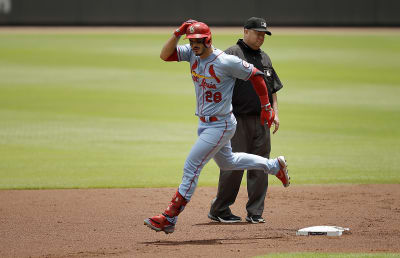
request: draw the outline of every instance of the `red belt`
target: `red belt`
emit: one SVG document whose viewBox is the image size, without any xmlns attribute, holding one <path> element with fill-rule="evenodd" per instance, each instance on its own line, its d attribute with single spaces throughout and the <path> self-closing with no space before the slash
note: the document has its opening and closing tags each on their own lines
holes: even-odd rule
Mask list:
<svg viewBox="0 0 400 258">
<path fill-rule="evenodd" d="M 218 121 L 218 118 L 213 116 L 214 117 L 209 117 L 209 121 L 206 120 L 206 117 L 199 117 L 202 122 L 213 122 Z"/>
</svg>

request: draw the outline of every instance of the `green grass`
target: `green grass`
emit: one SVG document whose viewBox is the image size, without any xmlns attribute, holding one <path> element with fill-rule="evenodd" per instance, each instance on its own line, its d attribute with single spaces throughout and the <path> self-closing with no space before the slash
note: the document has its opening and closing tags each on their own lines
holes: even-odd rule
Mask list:
<svg viewBox="0 0 400 258">
<path fill-rule="evenodd" d="M 175 187 L 180 183 L 184 160 L 196 138 L 197 119 L 194 115 L 195 98 L 187 63 L 165 63 L 159 59 L 160 49 L 170 34 L 108 33 L 36 33 L 0 32 L 0 189 L 115 187 Z M 267 39 L 264 48 L 271 57 L 284 86 L 279 95 L 281 128 L 273 138 L 272 156 L 283 154 L 287 156 L 293 184 L 384 183 L 400 183 L 400 74 L 400 34 L 379 34 L 367 33 L 355 35 L 301 35 L 277 34 Z M 199 181 L 200 185 L 217 186 L 219 172 L 212 160 L 203 170 Z M 214 34 L 214 46 L 224 49 L 235 42 L 240 34 Z M 278 180 L 272 179 L 271 184 L 278 184 Z"/>
</svg>

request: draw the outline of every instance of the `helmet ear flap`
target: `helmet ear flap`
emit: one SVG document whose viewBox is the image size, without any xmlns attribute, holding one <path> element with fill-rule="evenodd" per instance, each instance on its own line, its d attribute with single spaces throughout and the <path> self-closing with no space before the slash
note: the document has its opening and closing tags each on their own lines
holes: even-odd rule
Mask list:
<svg viewBox="0 0 400 258">
<path fill-rule="evenodd" d="M 204 39 L 204 44 L 207 48 L 211 47 L 212 43 L 212 39 L 210 34 L 209 36 Z"/>
</svg>

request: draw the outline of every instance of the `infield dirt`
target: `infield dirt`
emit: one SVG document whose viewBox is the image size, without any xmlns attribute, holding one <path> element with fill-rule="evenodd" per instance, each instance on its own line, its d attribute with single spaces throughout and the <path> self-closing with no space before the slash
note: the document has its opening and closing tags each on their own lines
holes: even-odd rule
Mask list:
<svg viewBox="0 0 400 258">
<path fill-rule="evenodd" d="M 271 253 L 303 252 L 400 253 L 400 185 L 324 185 L 320 186 L 292 186 L 286 188 L 275 186 L 269 188 L 264 211 L 265 224 L 250 224 L 245 222 L 233 224 L 221 224 L 207 219 L 210 202 L 217 192 L 215 187 L 198 187 L 194 196 L 180 217 L 175 232 L 169 235 L 153 231 L 143 225 L 143 219 L 157 214 L 165 209 L 175 190 L 171 188 L 154 189 L 89 189 L 67 190 L 0 190 L 0 257 L 187 257 L 248 257 Z M 301 228 L 316 225 L 333 225 L 351 228 L 349 233 L 338 237 L 316 236 L 296 236 L 296 231 Z M 236 215 L 246 216 L 245 206 L 247 199 L 246 187 L 242 187 L 236 202 L 231 208 Z"/>
</svg>

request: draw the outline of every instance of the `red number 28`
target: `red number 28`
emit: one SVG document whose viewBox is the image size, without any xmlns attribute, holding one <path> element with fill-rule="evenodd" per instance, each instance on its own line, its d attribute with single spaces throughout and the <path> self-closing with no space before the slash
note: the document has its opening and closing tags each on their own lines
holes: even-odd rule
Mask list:
<svg viewBox="0 0 400 258">
<path fill-rule="evenodd" d="M 214 95 L 211 91 L 207 91 L 206 93 L 205 91 L 205 97 L 207 102 L 211 102 L 218 103 L 222 100 L 222 96 L 221 92 L 215 92 Z"/>
</svg>

